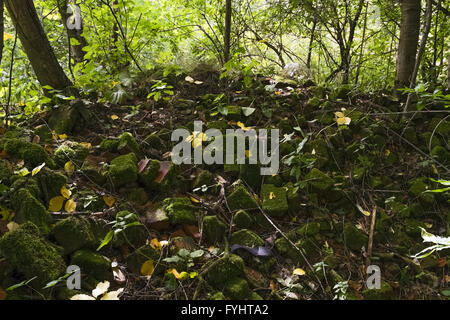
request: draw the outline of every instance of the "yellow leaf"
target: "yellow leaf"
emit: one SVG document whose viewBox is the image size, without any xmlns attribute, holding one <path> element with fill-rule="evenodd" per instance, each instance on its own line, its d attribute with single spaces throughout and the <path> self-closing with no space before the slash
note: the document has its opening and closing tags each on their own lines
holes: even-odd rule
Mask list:
<svg viewBox="0 0 450 320">
<path fill-rule="evenodd" d="M 60 140 L 64 140 L 67 139 L 68 136 L 65 134 L 60 134 L 62 135 L 58 135 L 58 136 Z"/>
<path fill-rule="evenodd" d="M 181 280 L 187 279 L 189 276 L 190 275 L 186 272 L 182 272 L 180 273 L 175 269 L 169 269 L 168 272 L 169 274 L 173 274 L 174 275 L 176 279 Z"/>
<path fill-rule="evenodd" d="M 8 33 L 4 32 L 4 38 L 3 40 L 5 41 L 9 39 L 13 39 L 14 37 L 14 36 Z"/>
<path fill-rule="evenodd" d="M 247 131 L 251 129 L 249 128 L 247 128 L 243 123 L 239 121 L 238 123 L 237 121 L 237 126 L 239 126 L 243 131 Z"/>
<path fill-rule="evenodd" d="M 297 268 L 293 271 L 293 275 L 295 275 L 302 276 L 306 274 L 306 273 L 303 269 L 299 268 Z"/>
<path fill-rule="evenodd" d="M 64 197 L 60 196 L 59 196 L 52 198 L 49 203 L 49 208 L 47 209 L 51 212 L 58 212 L 62 210 L 63 204 L 65 200 Z"/>
<path fill-rule="evenodd" d="M 160 250 L 162 249 L 162 245 L 161 244 L 157 238 L 155 238 L 150 241 L 150 246 L 155 249 Z"/>
<path fill-rule="evenodd" d="M 246 150 L 245 153 L 247 158 L 249 158 L 253 155 L 252 154 L 250 150 Z"/>
<path fill-rule="evenodd" d="M 337 120 L 336 120 L 338 125 L 345 125 L 346 121 L 345 118 L 337 118 Z"/>
<path fill-rule="evenodd" d="M 191 196 L 190 199 L 193 203 L 198 203 L 201 202 L 197 199 Z"/>
<path fill-rule="evenodd" d="M 368 211 L 364 210 L 361 206 L 357 204 L 358 205 L 356 205 L 358 209 L 362 214 L 366 216 L 370 216 L 372 214 Z"/>
<path fill-rule="evenodd" d="M 150 259 L 145 262 L 144 263 L 141 267 L 141 271 L 140 269 L 141 275 L 146 276 L 150 276 L 153 274 L 154 268 L 154 261 Z"/>
<path fill-rule="evenodd" d="M 388 149 L 385 150 L 385 155 L 386 157 L 390 155 L 391 153 L 392 152 Z"/>
<path fill-rule="evenodd" d="M 270 192 L 269 196 L 270 200 L 271 200 L 276 197 L 274 193 L 272 192 Z"/>
<path fill-rule="evenodd" d="M 70 176 L 74 173 L 75 169 L 75 167 L 72 161 L 68 161 L 64 166 L 65 172 Z"/>
<path fill-rule="evenodd" d="M 104 201 L 107 206 L 111 208 L 113 205 L 114 207 L 115 202 L 115 198 L 112 196 L 110 196 L 104 195 L 103 198 Z"/>
<path fill-rule="evenodd" d="M 91 143 L 85 142 L 81 142 L 80 145 L 87 149 L 91 149 L 92 147 Z"/>
<path fill-rule="evenodd" d="M 344 113 L 340 112 L 335 112 L 336 117 L 339 118 L 344 118 L 345 117 Z"/>
<path fill-rule="evenodd" d="M 61 186 L 60 192 L 62 196 L 66 199 L 69 199 L 72 193 L 70 190 L 69 191 L 65 185 L 62 188 Z"/>
<path fill-rule="evenodd" d="M 73 213 L 76 209 L 77 205 L 75 201 L 72 199 L 70 199 L 66 202 L 65 207 L 65 211 L 69 213 Z"/>
<path fill-rule="evenodd" d="M 120 118 L 118 116 L 114 114 L 114 115 L 111 116 L 112 121 L 113 120 L 116 120 Z"/>
<path fill-rule="evenodd" d="M 41 165 L 37 167 L 32 170 L 32 176 L 34 176 L 40 172 L 41 170 L 45 165 L 45 163 L 41 164 Z"/>
</svg>

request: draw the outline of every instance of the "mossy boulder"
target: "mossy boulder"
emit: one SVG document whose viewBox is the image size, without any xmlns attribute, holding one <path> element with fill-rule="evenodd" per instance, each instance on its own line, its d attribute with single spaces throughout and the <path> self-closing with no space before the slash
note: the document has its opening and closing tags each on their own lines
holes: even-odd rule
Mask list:
<svg viewBox="0 0 450 320">
<path fill-rule="evenodd" d="M 202 170 L 198 175 L 195 180 L 194 183 L 194 188 L 199 188 L 205 185 L 208 187 L 209 187 L 215 184 L 215 181 L 214 176 L 210 171 L 206 170 Z"/>
<path fill-rule="evenodd" d="M 275 187 L 274 185 L 266 184 L 262 188 L 261 192 L 262 202 L 263 200 L 262 206 L 263 210 L 269 215 L 273 217 L 283 217 L 287 213 L 289 208 L 287 200 L 287 195 L 286 188 L 282 187 Z"/>
<path fill-rule="evenodd" d="M 234 224 L 239 228 L 242 228 L 247 229 L 251 227 L 254 222 L 250 215 L 245 211 L 244 210 L 240 210 L 234 215 L 233 220 Z"/>
<path fill-rule="evenodd" d="M 371 289 L 367 289 L 362 292 L 363 295 L 366 300 L 393 300 L 394 298 L 394 294 L 393 289 L 390 284 L 385 281 L 381 281 L 381 285 L 380 289 L 375 289 L 377 288 Z"/>
<path fill-rule="evenodd" d="M 138 173 L 137 160 L 135 153 L 128 153 L 130 154 L 120 156 L 112 160 L 110 166 L 108 174 L 114 187 L 120 187 L 133 182 L 137 181 L 138 177 Z"/>
<path fill-rule="evenodd" d="M 357 251 L 361 250 L 361 248 L 366 246 L 368 242 L 368 237 L 364 234 L 352 224 L 349 223 L 344 226 L 344 232 L 345 242 L 348 248 L 352 250 Z"/>
<path fill-rule="evenodd" d="M 52 231 L 52 233 L 57 243 L 63 247 L 66 254 L 69 254 L 77 250 L 84 248 L 91 249 L 95 249 L 100 242 L 96 238 L 94 233 L 92 230 L 90 222 L 86 218 L 82 217 L 79 218 L 75 217 L 70 217 L 56 223 Z"/>
<path fill-rule="evenodd" d="M 216 243 L 222 241 L 225 234 L 227 228 L 225 224 L 216 216 L 206 216 L 203 220 L 203 226 L 204 234 L 207 240 L 211 243 Z"/>
<path fill-rule="evenodd" d="M 140 223 L 139 217 L 135 214 L 125 210 L 117 213 L 116 218 L 117 223 L 123 222 L 124 226 L 132 224 L 136 224 L 124 228 L 121 232 L 117 233 L 113 243 L 116 247 L 124 245 L 128 245 L 132 247 L 137 248 L 145 244 L 148 237 L 148 232 L 144 225 Z"/>
<path fill-rule="evenodd" d="M 9 183 L 10 178 L 12 174 L 12 168 L 9 162 L 5 160 L 0 160 L 0 183 L 8 185 Z"/>
<path fill-rule="evenodd" d="M 145 138 L 144 143 L 145 144 L 149 146 L 151 148 L 159 150 L 163 150 L 165 149 L 165 145 L 164 142 L 157 133 L 153 133 L 151 134 Z"/>
<path fill-rule="evenodd" d="M 221 290 L 225 286 L 229 279 L 240 277 L 244 277 L 244 270 L 245 264 L 241 257 L 231 254 L 223 257 L 216 261 L 211 264 L 206 273 L 206 278 L 207 282 L 217 289 Z"/>
<path fill-rule="evenodd" d="M 312 223 L 308 223 L 303 226 L 295 231 L 299 238 L 302 237 L 313 237 L 319 234 L 321 229 L 320 228 L 320 223 L 316 222 L 310 222 Z"/>
<path fill-rule="evenodd" d="M 107 258 L 101 255 L 88 250 L 79 250 L 74 252 L 71 258 L 70 263 L 71 265 L 75 265 L 80 267 L 82 274 L 86 274 L 91 277 L 95 278 L 95 279 L 100 281 L 109 280 L 112 278 L 112 274 L 111 261 Z"/>
<path fill-rule="evenodd" d="M 163 201 L 163 209 L 166 213 L 169 219 L 169 221 L 172 225 L 181 224 L 188 224 L 193 225 L 197 224 L 194 209 L 189 198 L 184 197 L 182 198 L 168 198 Z"/>
<path fill-rule="evenodd" d="M 161 165 L 160 161 L 156 160 L 150 160 L 143 172 L 139 174 L 139 182 L 143 185 L 150 190 L 154 190 L 156 188 L 156 184 L 155 180 L 158 176 Z"/>
<path fill-rule="evenodd" d="M 320 191 L 324 192 L 330 190 L 333 186 L 335 181 L 326 174 L 319 170 L 315 168 L 314 167 L 306 177 L 307 180 L 310 185 L 314 188 Z"/>
<path fill-rule="evenodd" d="M 51 217 L 42 203 L 25 188 L 21 188 L 16 192 L 13 193 L 11 197 L 11 205 L 14 210 L 15 214 L 14 220 L 19 224 L 23 224 L 27 222 L 31 222 L 38 227 L 40 231 L 44 234 L 48 234 L 50 231 Z"/>
<path fill-rule="evenodd" d="M 66 162 L 71 161 L 77 166 L 81 166 L 88 155 L 90 151 L 86 147 L 79 143 L 70 141 L 66 141 L 59 147 L 55 150 L 54 157 L 56 164 L 62 167 Z"/>
<path fill-rule="evenodd" d="M 141 266 L 148 260 L 152 260 L 157 261 L 160 256 L 160 252 L 149 245 L 144 245 L 137 249 L 127 257 L 127 268 L 131 271 L 136 274 L 140 274 Z"/>
<path fill-rule="evenodd" d="M 37 279 L 31 282 L 31 285 L 41 288 L 49 282 L 55 280 L 65 272 L 66 266 L 59 250 L 41 237 L 38 227 L 31 222 L 27 222 L 15 230 L 7 233 L 0 239 L 0 253 L 7 261 L 10 267 L 11 267 L 24 276 L 25 279 L 30 279 L 37 276 Z"/>
<path fill-rule="evenodd" d="M 89 155 L 83 163 L 81 167 L 81 171 L 95 183 L 101 185 L 105 183 L 107 179 L 106 176 L 107 172 L 104 160 L 102 157 L 92 156 L 94 155 Z"/>
<path fill-rule="evenodd" d="M 74 106 L 73 107 L 66 105 L 64 105 L 52 110 L 51 115 L 49 121 L 49 126 L 59 134 L 67 134 L 67 135 L 71 134 L 80 119 L 80 114 L 79 109 Z"/>
<path fill-rule="evenodd" d="M 54 197 L 61 195 L 61 188 L 67 184 L 67 177 L 61 173 L 57 171 L 52 170 L 45 167 L 36 175 L 38 183 L 42 193 L 43 198 L 47 203 Z"/>
<path fill-rule="evenodd" d="M 131 133 L 127 132 L 126 132 L 119 136 L 117 150 L 120 154 L 126 154 L 133 153 L 139 157 L 141 153 L 140 147 L 136 140 Z"/>
<path fill-rule="evenodd" d="M 117 140 L 109 139 L 105 139 L 100 143 L 99 148 L 100 150 L 109 152 L 113 153 L 117 152 L 118 144 L 119 146 L 119 141 Z"/>
<path fill-rule="evenodd" d="M 264 244 L 264 240 L 263 240 L 254 232 L 250 230 L 246 229 L 242 229 L 233 233 L 230 238 L 230 245 L 238 244 L 241 245 L 245 246 L 254 247 L 263 246 Z"/>
<path fill-rule="evenodd" d="M 10 139 L 5 143 L 4 148 L 7 154 L 17 159 L 23 159 L 27 166 L 35 167 L 40 165 L 45 162 L 48 167 L 53 168 L 55 167 L 55 163 L 53 159 L 49 155 L 42 146 L 32 143 L 28 142 L 18 139 Z"/>
<path fill-rule="evenodd" d="M 36 180 L 36 176 L 32 178 L 28 177 L 21 177 L 15 176 L 12 178 L 17 178 L 11 183 L 11 188 L 15 190 L 18 190 L 23 188 L 27 190 L 37 199 L 41 199 L 42 195 L 42 194 L 38 181 Z"/>
<path fill-rule="evenodd" d="M 233 300 L 242 300 L 247 299 L 251 296 L 252 292 L 247 281 L 243 278 L 234 278 L 230 280 L 229 280 L 226 286 L 224 291 L 225 295 Z"/>
<path fill-rule="evenodd" d="M 127 200 L 133 203 L 135 203 L 139 205 L 144 205 L 148 200 L 148 196 L 144 188 L 133 188 L 125 191 L 125 196 Z"/>
<path fill-rule="evenodd" d="M 246 188 L 242 186 L 238 186 L 227 198 L 227 201 L 229 206 L 232 211 L 245 210 L 253 210 L 258 209 L 258 205 L 256 201 L 252 195 L 248 192 Z"/>
</svg>

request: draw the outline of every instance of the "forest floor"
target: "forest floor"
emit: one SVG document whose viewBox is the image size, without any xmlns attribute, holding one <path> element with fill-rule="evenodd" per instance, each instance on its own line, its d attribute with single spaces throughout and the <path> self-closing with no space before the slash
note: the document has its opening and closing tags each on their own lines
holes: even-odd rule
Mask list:
<svg viewBox="0 0 450 320">
<path fill-rule="evenodd" d="M 443 188 L 436 180 L 449 178 L 449 151 L 450 125 L 444 105 L 430 102 L 421 113 L 408 113 L 402 122 L 401 105 L 387 93 L 361 94 L 343 86 L 331 90 L 310 82 L 299 84 L 291 80 L 261 77 L 236 81 L 224 87 L 217 73 L 206 73 L 163 77 L 161 72 L 144 75 L 128 84 L 115 102 L 102 102 L 94 97 L 62 103 L 51 112 L 44 112 L 0 132 L 0 277 L 0 299 L 68 299 L 81 292 L 89 295 L 99 282 L 109 281 L 112 295 L 120 292 L 123 299 L 450 299 L 449 250 L 440 251 L 419 260 L 411 257 L 432 244 L 423 243 L 421 228 L 433 234 L 444 236 L 449 235 L 450 213 L 447 192 L 435 193 L 426 191 Z M 280 169 L 278 175 L 260 176 L 260 165 L 174 165 L 169 161 L 172 148 L 171 135 L 174 129 L 185 128 L 193 132 L 193 121 L 202 121 L 205 129 L 272 128 L 281 130 Z M 81 291 L 67 289 L 64 275 L 69 264 L 81 267 Z M 368 265 L 379 266 L 381 289 L 367 289 Z"/>
</svg>

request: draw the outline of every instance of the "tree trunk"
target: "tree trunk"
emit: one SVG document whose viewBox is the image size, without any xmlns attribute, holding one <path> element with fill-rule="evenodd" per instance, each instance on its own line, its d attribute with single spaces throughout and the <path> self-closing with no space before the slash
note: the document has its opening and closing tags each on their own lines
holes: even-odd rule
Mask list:
<svg viewBox="0 0 450 320">
<path fill-rule="evenodd" d="M 410 85 L 415 65 L 419 36 L 420 28 L 421 0 L 401 0 L 401 9 L 402 13 L 401 24 L 400 37 L 398 49 L 395 85 L 395 90 Z"/>
<path fill-rule="evenodd" d="M 228 62 L 230 60 L 231 46 L 231 33 L 232 13 L 232 0 L 226 0 L 226 9 L 225 20 L 224 41 L 224 63 Z"/>
<path fill-rule="evenodd" d="M 58 0 L 58 9 L 60 13 L 62 20 L 64 26 L 67 33 L 69 39 L 76 39 L 79 44 L 73 45 L 69 42 L 71 56 L 74 60 L 76 64 L 84 61 L 85 52 L 82 49 L 88 45 L 86 39 L 82 36 L 83 30 L 83 24 L 80 20 L 80 29 L 74 28 L 69 28 L 67 23 L 70 16 L 67 11 L 69 2 L 72 4 L 75 4 L 73 0 Z"/>
<path fill-rule="evenodd" d="M 71 81 L 67 77 L 59 63 L 51 47 L 44 30 L 40 22 L 34 5 L 33 0 L 6 0 L 5 2 L 7 9 L 15 27 L 20 40 L 32 66 L 38 80 L 42 86 L 48 85 L 55 89 L 65 89 L 71 85 Z"/>
<path fill-rule="evenodd" d="M 0 0 L 0 35 L 2 35 L 0 41 L 0 64 L 2 61 L 4 45 L 3 35 L 4 33 L 4 1 L 2 0 Z"/>
</svg>

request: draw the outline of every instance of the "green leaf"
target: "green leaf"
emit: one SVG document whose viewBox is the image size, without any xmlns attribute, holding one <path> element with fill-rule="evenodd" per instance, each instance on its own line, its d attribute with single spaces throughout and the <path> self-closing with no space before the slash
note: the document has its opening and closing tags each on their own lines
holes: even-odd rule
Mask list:
<svg viewBox="0 0 450 320">
<path fill-rule="evenodd" d="M 248 107 L 244 107 L 243 106 L 242 111 L 244 115 L 245 116 L 247 117 L 254 113 L 256 109 L 254 108 Z"/>
<path fill-rule="evenodd" d="M 105 246 L 110 243 L 113 238 L 114 234 L 114 231 L 112 230 L 110 231 L 109 231 L 100 245 L 97 249 L 97 251 L 99 251 Z"/>
</svg>

